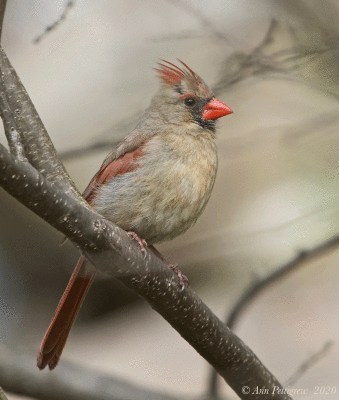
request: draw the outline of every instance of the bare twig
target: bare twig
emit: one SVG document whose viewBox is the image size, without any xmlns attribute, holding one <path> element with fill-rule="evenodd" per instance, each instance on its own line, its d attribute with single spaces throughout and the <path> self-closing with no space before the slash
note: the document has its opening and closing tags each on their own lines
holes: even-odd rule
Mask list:
<svg viewBox="0 0 339 400">
<path fill-rule="evenodd" d="M 331 49 L 328 45 L 311 49 L 305 46 L 296 45 L 292 48 L 281 50 L 271 52 L 271 46 L 277 39 L 277 35 L 279 24 L 278 20 L 272 19 L 270 26 L 262 42 L 248 54 L 240 52 L 235 53 L 225 59 L 221 75 L 218 82 L 214 85 L 213 90 L 217 94 L 225 90 L 251 76 L 263 76 L 267 75 L 278 74 L 281 79 L 294 71 L 303 64 L 310 62 L 310 57 L 317 57 Z"/>
<path fill-rule="evenodd" d="M 325 342 L 322 348 L 307 359 L 298 369 L 287 381 L 285 385 L 287 387 L 288 387 L 294 384 L 312 367 L 329 353 L 329 352 L 334 345 L 334 341 L 330 340 L 326 342 Z"/>
<path fill-rule="evenodd" d="M 52 31 L 56 29 L 61 23 L 65 21 L 66 18 L 69 13 L 72 6 L 74 6 L 75 2 L 73 1 L 68 1 L 68 3 L 66 4 L 64 12 L 61 15 L 58 20 L 57 20 L 53 23 L 45 28 L 44 32 L 35 38 L 33 41 L 34 44 L 38 44 L 44 37 Z"/>
<path fill-rule="evenodd" d="M 234 330 L 236 324 L 247 307 L 254 301 L 257 296 L 261 294 L 269 287 L 276 284 L 287 275 L 294 272 L 299 268 L 309 265 L 310 260 L 313 260 L 317 257 L 321 257 L 329 251 L 337 247 L 339 243 L 339 236 L 334 236 L 334 237 L 310 250 L 301 250 L 296 257 L 288 263 L 277 269 L 265 278 L 255 283 L 247 289 L 234 306 L 232 310 L 229 314 L 226 320 L 226 324 L 230 329 Z M 218 377 L 216 372 L 212 370 L 209 386 L 209 394 L 217 399 L 218 387 Z"/>
<path fill-rule="evenodd" d="M 338 246 L 339 242 L 339 236 L 337 235 L 329 240 L 309 250 L 301 250 L 295 258 L 286 264 L 279 268 L 262 280 L 253 284 L 243 295 L 237 302 L 227 319 L 226 324 L 230 329 L 234 329 L 236 323 L 246 308 L 252 303 L 255 298 L 270 286 L 279 282 L 283 278 L 297 269 L 309 265 L 310 261 L 322 256 L 329 251 Z"/>
</svg>

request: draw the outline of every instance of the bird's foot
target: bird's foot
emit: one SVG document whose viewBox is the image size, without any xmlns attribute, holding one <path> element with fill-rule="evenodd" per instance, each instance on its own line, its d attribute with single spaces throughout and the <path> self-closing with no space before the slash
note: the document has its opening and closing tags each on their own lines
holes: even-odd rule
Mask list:
<svg viewBox="0 0 339 400">
<path fill-rule="evenodd" d="M 177 275 L 178 279 L 178 285 L 180 286 L 181 290 L 182 292 L 187 284 L 187 286 L 189 285 L 189 281 L 187 277 L 182 273 L 178 267 L 178 264 L 168 264 L 169 268 Z"/>
<path fill-rule="evenodd" d="M 128 231 L 127 233 L 129 237 L 136 241 L 140 247 L 141 248 L 141 252 L 144 254 L 145 258 L 147 253 L 146 250 L 147 244 L 145 240 L 140 238 L 136 233 L 132 231 Z"/>
</svg>

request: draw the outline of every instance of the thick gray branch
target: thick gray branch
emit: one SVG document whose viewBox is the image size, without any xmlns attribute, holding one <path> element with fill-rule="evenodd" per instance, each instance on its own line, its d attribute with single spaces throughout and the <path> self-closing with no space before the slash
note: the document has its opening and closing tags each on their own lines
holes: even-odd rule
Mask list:
<svg viewBox="0 0 339 400">
<path fill-rule="evenodd" d="M 7 397 L 1 387 L 0 388 L 0 400 L 8 400 Z"/>
<path fill-rule="evenodd" d="M 8 103 L 4 85 L 0 78 L 0 114 L 3 122 L 5 133 L 10 150 L 11 154 L 20 161 L 28 161 L 25 156 L 23 147 L 19 133 L 9 105 Z"/>
</svg>

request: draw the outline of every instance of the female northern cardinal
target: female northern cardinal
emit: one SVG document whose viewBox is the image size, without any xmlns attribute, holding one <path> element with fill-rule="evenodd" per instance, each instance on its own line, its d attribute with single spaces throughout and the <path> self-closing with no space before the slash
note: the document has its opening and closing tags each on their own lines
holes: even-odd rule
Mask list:
<svg viewBox="0 0 339 400">
<path fill-rule="evenodd" d="M 160 88 L 137 126 L 106 159 L 83 193 L 84 197 L 93 208 L 104 217 L 127 231 L 138 241 L 142 248 L 145 241 L 152 251 L 159 255 L 153 244 L 172 239 L 183 233 L 195 223 L 207 204 L 214 184 L 217 168 L 217 155 L 215 139 L 215 123 L 217 119 L 232 112 L 230 108 L 217 99 L 201 78 L 182 62 L 184 69 L 180 68 L 164 60 L 156 70 L 161 78 Z M 83 300 L 95 276 L 95 271 L 86 267 L 86 259 L 81 256 L 71 278 L 41 345 L 37 361 L 38 368 L 43 369 L 48 364 L 50 370 L 56 367 L 67 339 L 69 332 Z"/>
</svg>

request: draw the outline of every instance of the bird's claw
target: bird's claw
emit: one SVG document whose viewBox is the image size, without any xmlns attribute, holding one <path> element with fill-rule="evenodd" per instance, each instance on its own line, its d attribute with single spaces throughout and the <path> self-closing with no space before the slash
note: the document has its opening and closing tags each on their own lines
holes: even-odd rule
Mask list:
<svg viewBox="0 0 339 400">
<path fill-rule="evenodd" d="M 178 264 L 168 264 L 169 268 L 177 275 L 178 279 L 178 284 L 180 287 L 180 291 L 183 291 L 186 285 L 188 286 L 189 285 L 189 281 L 187 277 L 182 273 L 178 267 Z"/>
<path fill-rule="evenodd" d="M 140 238 L 136 233 L 132 231 L 128 231 L 127 233 L 129 237 L 130 237 L 137 242 L 141 249 L 141 251 L 144 255 L 145 258 L 147 253 L 146 249 L 147 245 L 147 244 L 145 240 Z"/>
</svg>

